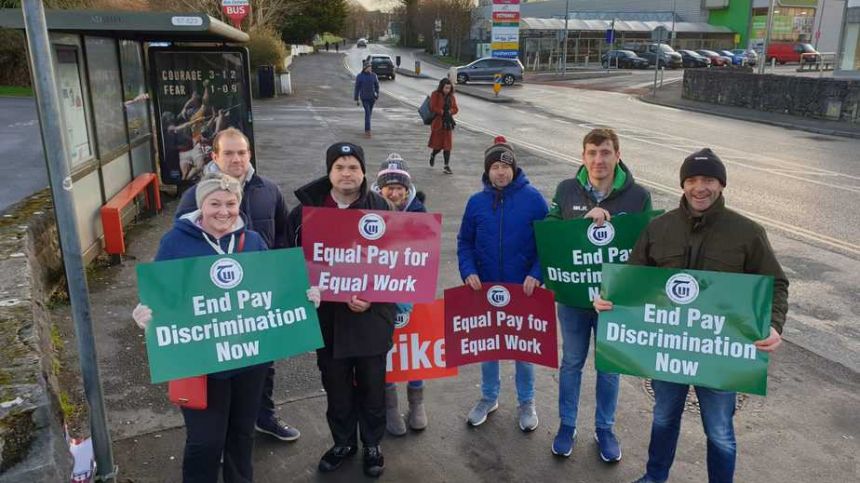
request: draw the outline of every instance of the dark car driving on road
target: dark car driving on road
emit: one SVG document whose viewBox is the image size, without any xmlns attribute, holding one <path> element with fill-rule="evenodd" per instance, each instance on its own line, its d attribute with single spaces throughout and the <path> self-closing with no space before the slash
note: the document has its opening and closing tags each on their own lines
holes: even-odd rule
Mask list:
<svg viewBox="0 0 860 483">
<path fill-rule="evenodd" d="M 380 77 L 386 77 L 392 80 L 395 80 L 395 66 L 391 56 L 384 54 L 372 54 L 367 56 L 365 61 L 370 63 L 372 72 L 376 74 Z"/>
<path fill-rule="evenodd" d="M 601 55 L 601 62 L 604 68 L 614 67 L 621 68 L 647 68 L 649 64 L 647 59 L 641 57 L 631 50 L 611 50 Z"/>
</svg>

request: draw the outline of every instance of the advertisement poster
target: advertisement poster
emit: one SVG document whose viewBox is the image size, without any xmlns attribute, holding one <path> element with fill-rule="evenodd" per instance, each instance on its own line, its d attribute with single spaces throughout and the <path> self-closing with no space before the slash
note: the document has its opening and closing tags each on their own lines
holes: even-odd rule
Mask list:
<svg viewBox="0 0 860 483">
<path fill-rule="evenodd" d="M 492 57 L 505 58 L 518 58 L 519 50 L 520 0 L 493 0 L 491 40 Z"/>
<path fill-rule="evenodd" d="M 445 355 L 444 300 L 440 299 L 431 303 L 415 304 L 408 313 L 397 314 L 393 338 L 393 346 L 387 356 L 387 367 L 386 382 L 392 383 L 450 377 L 458 375 L 457 367 L 446 367 Z"/>
<path fill-rule="evenodd" d="M 483 283 L 480 290 L 474 290 L 466 285 L 445 290 L 445 322 L 446 360 L 448 366 L 457 366 L 479 362 L 501 360 L 515 360 L 534 363 L 552 368 L 558 368 L 558 351 L 555 303 L 552 292 L 537 287 L 531 296 L 526 296 L 520 284 Z"/>
<path fill-rule="evenodd" d="M 767 276 L 693 270 L 679 270 L 629 265 L 603 264 L 602 297 L 613 303 L 613 310 L 601 312 L 598 318 L 595 353 L 597 370 L 610 373 L 620 373 L 678 383 L 704 386 L 720 390 L 766 395 L 769 354 L 758 350 L 753 343 L 769 336 L 773 293 L 773 277 Z"/>
<path fill-rule="evenodd" d="M 206 163 L 211 160 L 212 142 L 218 132 L 229 127 L 240 129 L 251 140 L 252 164 L 256 165 L 254 154 L 253 124 L 247 50 L 243 48 L 196 48 L 172 48 L 150 48 L 149 52 L 159 143 L 162 182 L 168 184 L 193 184 L 199 178 Z"/>
<path fill-rule="evenodd" d="M 303 207 L 302 243 L 311 283 L 321 288 L 323 301 L 347 302 L 354 295 L 371 302 L 403 302 L 407 303 L 428 302 L 435 300 L 439 265 L 442 219 L 441 214 Z"/>
<path fill-rule="evenodd" d="M 301 249 L 282 249 L 268 251 L 198 257 L 141 264 L 137 265 L 139 300 L 152 309 L 153 319 L 145 332 L 151 379 L 153 383 L 240 368 L 285 358 L 322 347 L 323 343 L 316 310 L 305 294 L 309 286 Z"/>
</svg>

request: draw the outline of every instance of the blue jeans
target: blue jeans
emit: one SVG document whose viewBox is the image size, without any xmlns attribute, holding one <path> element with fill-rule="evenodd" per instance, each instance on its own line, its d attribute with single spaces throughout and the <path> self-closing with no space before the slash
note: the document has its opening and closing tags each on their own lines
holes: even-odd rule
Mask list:
<svg viewBox="0 0 860 483">
<path fill-rule="evenodd" d="M 375 101 L 375 99 L 371 99 L 367 100 L 363 98 L 361 101 L 363 106 L 365 115 L 364 119 L 365 131 L 371 131 L 371 120 L 372 112 Z"/>
<path fill-rule="evenodd" d="M 710 483 L 732 482 L 736 457 L 736 442 L 733 427 L 733 416 L 735 411 L 736 393 L 716 390 L 694 385 L 701 409 L 701 416 L 707 440 L 707 458 L 708 478 Z M 668 479 L 670 469 L 673 462 L 678 440 L 682 415 L 689 386 L 681 384 L 652 380 L 655 401 L 646 475 L 655 481 L 662 482 Z"/>
<path fill-rule="evenodd" d="M 515 380 L 518 402 L 522 404 L 533 401 L 534 397 L 534 366 L 530 363 L 515 361 Z M 500 376 L 500 365 L 499 361 L 481 362 L 482 380 L 482 397 L 487 400 L 493 401 L 497 401 L 499 396 L 501 383 Z"/>
<path fill-rule="evenodd" d="M 563 425 L 576 427 L 581 386 L 582 372 L 588 353 L 592 333 L 596 333 L 597 313 L 592 309 L 581 309 L 558 304 L 558 317 L 563 343 L 563 354 L 559 374 L 559 416 Z M 619 375 L 597 371 L 595 425 L 599 429 L 612 429 L 615 422 L 615 414 L 617 405 L 620 379 Z"/>
</svg>

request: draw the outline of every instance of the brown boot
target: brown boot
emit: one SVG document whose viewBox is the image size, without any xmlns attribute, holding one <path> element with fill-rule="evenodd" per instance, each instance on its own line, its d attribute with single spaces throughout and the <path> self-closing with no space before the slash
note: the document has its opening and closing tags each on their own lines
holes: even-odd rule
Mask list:
<svg viewBox="0 0 860 483">
<path fill-rule="evenodd" d="M 428 423 L 423 401 L 423 387 L 415 387 L 407 386 L 407 394 L 409 409 L 407 417 L 409 426 L 412 430 L 420 431 L 425 429 Z"/>
<path fill-rule="evenodd" d="M 385 388 L 386 423 L 386 428 L 389 433 L 395 436 L 401 436 L 406 434 L 407 430 L 403 417 L 399 412 L 397 392 L 397 388 L 394 384 Z"/>
</svg>

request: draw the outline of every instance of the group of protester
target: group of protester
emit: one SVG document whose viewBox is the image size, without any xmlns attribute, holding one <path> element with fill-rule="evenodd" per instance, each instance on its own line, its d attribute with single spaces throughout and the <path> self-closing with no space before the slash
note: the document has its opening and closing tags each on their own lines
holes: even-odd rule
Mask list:
<svg viewBox="0 0 860 483">
<path fill-rule="evenodd" d="M 156 260 L 302 246 L 302 210 L 304 206 L 425 212 L 423 193 L 418 192 L 405 160 L 394 152 L 383 161 L 374 183 L 368 184 L 365 156 L 361 146 L 346 142 L 333 143 L 326 151 L 326 175 L 295 190 L 299 205 L 289 212 L 277 185 L 253 172 L 247 137 L 232 127 L 219 133 L 213 144 L 213 163 L 207 167 L 207 177 L 182 197 L 174 226 L 162 239 Z M 651 194 L 636 182 L 630 168 L 622 162 L 618 136 L 610 129 L 593 129 L 583 139 L 582 165 L 572 178 L 560 182 L 549 207 L 541 193 L 531 185 L 512 146 L 501 136 L 484 152 L 483 188 L 468 199 L 457 239 L 458 270 L 465 285 L 480 291 L 482 283 L 505 282 L 521 284 L 527 296 L 543 283 L 533 226 L 538 220 L 590 218 L 599 226 L 617 215 L 651 210 Z M 380 445 L 384 432 L 400 435 L 427 427 L 423 380 L 407 383 L 408 410 L 405 420 L 399 411 L 396 386 L 385 384 L 386 356 L 392 345 L 395 318 L 412 310 L 409 304 L 368 302 L 355 295 L 349 302 L 320 302 L 319 290 L 311 286 L 306 296 L 317 305 L 324 345 L 316 354 L 327 399 L 326 415 L 334 444 L 319 460 L 318 471 L 332 472 L 356 452 L 361 438 L 364 473 L 375 478 L 384 472 L 384 460 Z M 631 264 L 772 275 L 775 279 L 771 335 L 755 344 L 762 351 L 777 349 L 787 308 L 787 281 L 761 226 L 726 207 L 722 193 L 727 181 L 725 166 L 714 152 L 706 148 L 691 154 L 681 165 L 680 182 L 683 192 L 678 208 L 654 219 L 641 235 L 631 255 Z M 182 409 L 187 430 L 182 479 L 187 482 L 216 482 L 221 456 L 224 482 L 252 482 L 251 454 L 254 429 L 288 441 L 298 438 L 300 432 L 276 419 L 272 397 L 274 370 L 271 363 L 209 375 L 209 407 L 204 410 Z M 577 434 L 577 416 L 583 367 L 597 322 L 596 311 L 557 305 L 563 353 L 559 376 L 559 426 L 551 452 L 564 458 L 571 454 Z M 653 380 L 655 396 L 649 456 L 642 482 L 666 481 L 674 456 L 688 386 Z M 709 481 L 732 481 L 736 448 L 733 424 L 735 393 L 696 386 L 708 445 Z M 601 459 L 611 464 L 622 459 L 621 445 L 614 430 L 620 376 L 597 371 L 595 437 Z M 534 368 L 530 363 L 516 362 L 517 424 L 524 433 L 537 429 L 539 421 L 534 402 Z M 481 363 L 481 396 L 466 418 L 470 426 L 482 425 L 498 407 L 500 388 L 499 361 Z M 139 304 L 132 317 L 144 329 L 152 319 L 152 310 Z M 596 298 L 595 310 L 612 310 L 612 302 Z M 455 102 L 446 108 L 443 97 L 442 111 L 455 112 Z M 438 90 L 446 96 L 444 80 Z"/>
</svg>

